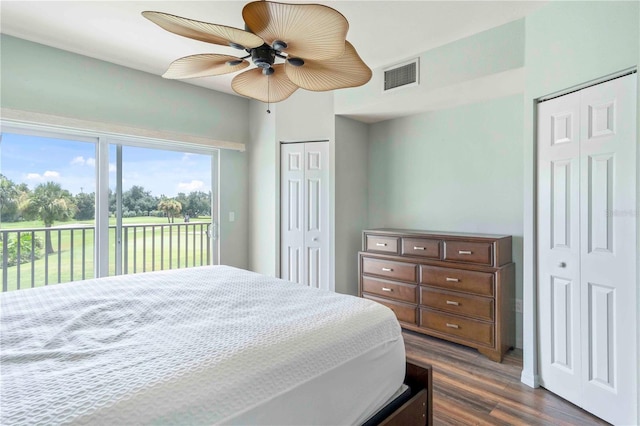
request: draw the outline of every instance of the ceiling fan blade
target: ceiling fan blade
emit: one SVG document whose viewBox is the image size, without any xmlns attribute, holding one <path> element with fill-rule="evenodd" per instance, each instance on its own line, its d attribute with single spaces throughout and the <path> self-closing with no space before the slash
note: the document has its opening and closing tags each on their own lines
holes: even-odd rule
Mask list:
<svg viewBox="0 0 640 426">
<path fill-rule="evenodd" d="M 324 91 L 361 86 L 368 82 L 371 78 L 372 72 L 359 56 L 353 46 L 347 40 L 345 52 L 340 58 L 322 61 L 312 60 L 304 60 L 304 64 L 300 66 L 295 66 L 286 62 L 285 70 L 290 80 L 295 84 L 304 89 L 314 91 Z"/>
<path fill-rule="evenodd" d="M 261 46 L 264 42 L 259 36 L 237 28 L 197 21 L 161 12 L 149 11 L 143 11 L 142 15 L 162 28 L 170 32 L 189 38 L 215 44 L 235 47 L 252 48 Z"/>
<path fill-rule="evenodd" d="M 241 95 L 256 99 L 266 103 L 270 102 L 274 103 L 282 101 L 286 99 L 299 88 L 290 81 L 284 69 L 284 64 L 273 65 L 274 73 L 269 76 L 264 75 L 261 68 L 255 68 L 244 72 L 236 76 L 232 81 L 232 87 L 235 92 Z"/>
<path fill-rule="evenodd" d="M 198 54 L 181 58 L 171 63 L 168 69 L 162 77 L 169 79 L 183 79 L 221 75 L 238 71 L 249 66 L 249 62 L 240 58 L 234 56 L 215 54 Z"/>
<path fill-rule="evenodd" d="M 284 41 L 287 46 L 281 50 L 291 56 L 298 56 L 306 59 L 321 60 L 339 57 L 344 53 L 346 36 L 349 26 L 345 17 L 337 11 L 329 7 L 317 4 L 289 4 L 266 1 L 254 1 L 246 5 L 243 9 L 242 15 L 248 28 L 254 33 L 259 36 L 268 44 L 272 46 L 275 41 Z"/>
</svg>

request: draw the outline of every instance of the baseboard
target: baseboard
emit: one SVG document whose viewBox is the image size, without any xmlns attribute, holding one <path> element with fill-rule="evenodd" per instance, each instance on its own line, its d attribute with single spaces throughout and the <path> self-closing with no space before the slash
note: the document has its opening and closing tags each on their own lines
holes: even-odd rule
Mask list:
<svg viewBox="0 0 640 426">
<path fill-rule="evenodd" d="M 539 377 L 538 375 L 534 375 L 528 374 L 528 372 L 524 370 L 523 369 L 521 376 L 521 382 L 528 386 L 532 388 L 538 388 L 540 385 Z"/>
</svg>

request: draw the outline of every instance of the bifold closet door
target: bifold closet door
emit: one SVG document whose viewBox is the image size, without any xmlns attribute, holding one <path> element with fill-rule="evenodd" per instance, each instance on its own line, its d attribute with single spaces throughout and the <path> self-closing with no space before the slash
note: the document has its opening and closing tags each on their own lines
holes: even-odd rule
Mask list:
<svg viewBox="0 0 640 426">
<path fill-rule="evenodd" d="M 281 278 L 317 288 L 329 289 L 329 160 L 329 142 L 308 142 L 300 143 L 281 144 Z"/>
<path fill-rule="evenodd" d="M 540 104 L 538 110 L 538 278 L 540 341 L 540 373 L 543 386 L 609 422 L 616 424 L 637 424 L 638 402 L 637 384 L 638 364 L 637 340 L 636 229 L 637 225 L 636 202 L 637 143 L 636 138 L 636 74 L 596 85 Z"/>
</svg>

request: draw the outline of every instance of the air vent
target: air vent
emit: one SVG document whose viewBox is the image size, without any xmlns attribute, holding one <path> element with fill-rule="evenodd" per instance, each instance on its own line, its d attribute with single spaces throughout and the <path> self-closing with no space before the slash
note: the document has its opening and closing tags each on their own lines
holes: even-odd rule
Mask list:
<svg viewBox="0 0 640 426">
<path fill-rule="evenodd" d="M 387 91 L 406 86 L 419 84 L 418 78 L 419 74 L 419 60 L 417 58 L 410 61 L 395 65 L 384 70 L 384 91 Z"/>
</svg>

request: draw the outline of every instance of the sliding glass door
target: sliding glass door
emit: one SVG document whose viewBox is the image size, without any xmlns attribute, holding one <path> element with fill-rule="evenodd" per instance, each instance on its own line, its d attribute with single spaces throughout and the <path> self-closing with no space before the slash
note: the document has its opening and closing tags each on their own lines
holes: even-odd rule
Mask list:
<svg viewBox="0 0 640 426">
<path fill-rule="evenodd" d="M 112 143 L 109 147 L 109 216 L 114 219 L 109 234 L 109 246 L 115 260 L 110 264 L 109 275 L 124 274 L 199 266 L 217 263 L 216 223 L 217 215 L 217 200 L 213 190 L 217 156 L 209 152 L 185 152 L 184 148 L 160 149 L 139 144 L 135 146 Z"/>
<path fill-rule="evenodd" d="M 94 278 L 96 178 L 96 154 L 97 138 L 83 137 L 46 132 L 21 132 L 17 129 L 13 132 L 2 133 L 0 143 L 0 262 L 2 272 L 2 292 L 85 279 Z"/>
<path fill-rule="evenodd" d="M 4 126 L 0 141 L 0 265 L 2 292 L 106 276 L 216 264 L 218 259 L 217 221 L 218 217 L 217 175 L 218 163 L 217 150 L 182 144 L 75 132 L 50 131 L 37 128 Z"/>
</svg>

